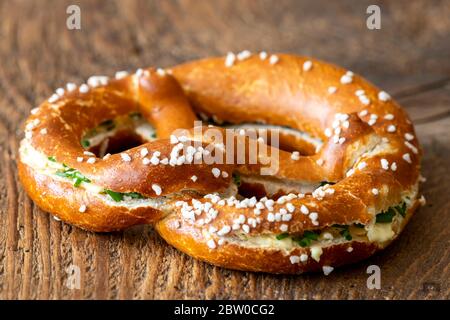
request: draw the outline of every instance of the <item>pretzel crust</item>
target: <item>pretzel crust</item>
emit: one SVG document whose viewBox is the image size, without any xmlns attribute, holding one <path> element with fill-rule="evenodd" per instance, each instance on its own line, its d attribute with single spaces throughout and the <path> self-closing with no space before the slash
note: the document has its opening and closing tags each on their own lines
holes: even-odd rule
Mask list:
<svg viewBox="0 0 450 320">
<path fill-rule="evenodd" d="M 357 262 L 367 258 L 391 244 L 398 236 L 409 220 L 419 204 L 415 204 L 408 212 L 405 219 L 399 227 L 398 232 L 390 241 L 381 244 L 362 241 L 353 241 L 325 246 L 322 250 L 319 261 L 310 258 L 304 263 L 297 264 L 287 263 L 289 256 L 305 254 L 311 257 L 311 248 L 304 248 L 298 247 L 291 251 L 277 250 L 266 248 L 247 247 L 236 243 L 226 243 L 212 251 L 206 244 L 207 240 L 199 230 L 190 226 L 176 227 L 177 218 L 172 215 L 155 223 L 155 228 L 158 232 L 169 244 L 193 257 L 221 267 L 237 270 L 281 274 L 300 274 L 306 272 L 316 272 L 321 270 L 323 266 L 330 266 L 337 267 Z"/>
<path fill-rule="evenodd" d="M 279 54 L 275 64 L 253 55 L 229 67 L 222 57 L 200 60 L 171 68 L 168 74 L 161 75 L 153 69 L 147 69 L 145 76 L 132 75 L 91 89 L 87 92 L 67 92 L 56 102 L 44 102 L 28 120 L 30 134 L 22 143 L 18 167 L 20 179 L 26 191 L 38 206 L 65 221 L 84 229 L 101 232 L 120 230 L 138 224 L 152 223 L 159 234 L 169 243 L 193 257 L 227 268 L 250 271 L 291 274 L 319 270 L 325 266 L 338 266 L 359 261 L 386 247 L 399 235 L 419 204 L 418 195 L 421 149 L 408 116 L 398 104 L 362 78 L 333 65 L 309 58 Z M 169 159 L 173 146 L 169 136 L 176 129 L 190 129 L 196 117 L 194 111 L 222 121 L 237 124 L 253 122 L 289 127 L 325 141 L 317 153 L 293 158 L 290 152 L 279 150 L 279 169 L 275 176 L 256 181 L 261 165 L 237 164 L 146 165 L 142 164 L 142 147 Z M 103 121 L 138 111 L 156 128 L 158 139 L 126 151 L 131 161 L 123 161 L 117 153 L 106 159 L 96 158 L 94 163 L 76 161 L 85 152 L 79 141 L 83 134 Z M 270 206 L 265 201 L 260 213 L 249 199 L 229 205 L 220 200 L 235 189 L 232 179 L 232 173 L 240 174 L 256 189 L 267 190 L 269 183 L 285 183 L 285 194 L 290 193 L 288 185 L 299 181 L 307 185 L 315 185 L 322 180 L 335 183 L 316 189 L 314 194 L 285 196 Z M 123 193 L 138 193 L 146 198 L 129 204 L 113 203 L 103 195 L 93 194 L 89 188 L 80 188 L 40 170 L 25 156 L 28 149 L 49 157 L 56 157 L 57 162 L 78 171 L 97 186 Z M 286 231 L 292 237 L 311 232 L 326 233 L 337 225 L 350 227 L 363 224 L 366 233 L 349 240 L 320 240 L 313 246 L 303 247 L 290 243 L 286 246 L 258 245 L 260 237 L 267 239 Z M 403 217 L 396 216 L 389 228 L 392 234 L 387 238 L 375 240 L 376 215 L 404 202 L 406 207 Z M 303 205 L 316 213 L 316 217 L 300 212 Z M 213 168 L 225 174 L 218 178 L 210 174 Z M 233 226 L 233 230 L 220 235 L 216 231 Z M 191 219 L 185 213 L 193 215 L 192 205 L 200 208 Z M 272 213 L 282 213 L 275 221 L 268 218 Z M 299 262 L 299 256 L 308 256 L 307 260 Z M 334 137 L 326 133 L 334 130 Z M 44 130 L 46 135 L 35 134 Z M 155 183 L 161 191 L 156 193 Z"/>
</svg>

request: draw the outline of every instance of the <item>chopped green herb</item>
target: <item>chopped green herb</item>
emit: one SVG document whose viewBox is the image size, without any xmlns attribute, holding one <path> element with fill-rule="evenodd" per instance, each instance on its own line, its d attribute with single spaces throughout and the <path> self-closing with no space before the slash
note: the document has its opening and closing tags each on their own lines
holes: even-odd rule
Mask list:
<svg viewBox="0 0 450 320">
<path fill-rule="evenodd" d="M 78 171 L 76 169 L 68 167 L 66 164 L 63 164 L 64 169 L 62 170 L 58 170 L 56 173 L 58 176 L 71 179 L 74 181 L 74 186 L 77 187 L 83 182 L 89 183 L 92 181 L 86 177 Z"/>
<path fill-rule="evenodd" d="M 76 169 L 63 169 L 65 170 L 60 170 L 56 172 L 56 175 L 67 178 L 74 178 L 73 173 L 73 171 Z"/>
<path fill-rule="evenodd" d="M 78 178 L 76 178 L 74 184 L 75 187 L 79 187 L 82 182 L 82 179 Z"/>
<path fill-rule="evenodd" d="M 363 228 L 366 226 L 363 224 L 359 223 L 355 223 L 354 226 L 358 228 Z"/>
<path fill-rule="evenodd" d="M 233 180 L 234 182 L 238 187 L 241 186 L 241 178 L 239 174 L 233 173 Z"/>
<path fill-rule="evenodd" d="M 406 215 L 406 204 L 404 201 L 403 203 L 395 207 L 396 211 L 403 217 L 407 216 Z"/>
<path fill-rule="evenodd" d="M 297 241 L 300 246 L 303 247 L 307 247 L 311 244 L 311 240 L 307 238 L 301 238 L 303 239 L 298 239 L 298 241 Z"/>
<path fill-rule="evenodd" d="M 376 223 L 387 223 L 392 222 L 393 218 L 396 214 L 396 212 L 392 207 L 388 209 L 388 210 L 377 215 L 376 216 Z"/>
<path fill-rule="evenodd" d="M 402 203 L 396 206 L 391 207 L 386 211 L 381 213 L 376 216 L 376 222 L 379 223 L 385 223 L 392 222 L 392 221 L 394 217 L 397 213 L 401 215 L 403 217 L 405 217 L 406 213 L 406 204 L 407 203 L 403 202 Z"/>
<path fill-rule="evenodd" d="M 352 237 L 349 231 L 348 227 L 340 231 L 340 233 L 345 239 L 349 241 L 352 240 Z"/>
<path fill-rule="evenodd" d="M 67 173 L 61 171 L 57 171 L 56 174 L 58 176 L 66 178 L 70 178 L 67 174 Z"/>
<path fill-rule="evenodd" d="M 282 234 L 278 234 L 276 237 L 277 240 L 281 240 L 286 238 L 288 237 L 288 233 L 280 233 Z"/>
<path fill-rule="evenodd" d="M 48 159 L 49 161 L 56 162 L 56 158 L 53 156 L 49 156 Z"/>
<path fill-rule="evenodd" d="M 128 196 L 134 199 L 142 199 L 145 197 L 140 194 L 135 192 L 123 193 L 117 192 L 107 189 L 105 189 L 104 192 L 105 193 L 109 195 L 114 201 L 119 202 L 123 200 L 124 198 L 124 196 Z"/>
<path fill-rule="evenodd" d="M 305 231 L 302 236 L 303 237 L 295 237 L 292 239 L 300 245 L 300 246 L 305 247 L 309 246 L 313 240 L 317 240 L 319 235 L 312 231 Z"/>
<path fill-rule="evenodd" d="M 83 139 L 82 141 L 81 139 L 81 144 L 84 148 L 88 148 L 90 145 L 90 144 L 89 140 L 87 140 Z"/>
<path fill-rule="evenodd" d="M 123 200 L 123 194 L 118 192 L 115 192 L 111 190 L 106 189 L 104 190 L 114 201 L 119 202 Z"/>
<path fill-rule="evenodd" d="M 131 193 L 126 193 L 123 195 L 128 196 L 134 199 L 140 199 L 144 198 L 141 194 L 134 192 L 129 192 Z"/>
<path fill-rule="evenodd" d="M 312 231 L 305 231 L 303 235 L 303 237 L 306 237 L 312 240 L 317 240 L 318 238 L 318 234 Z"/>
<path fill-rule="evenodd" d="M 335 225 L 331 225 L 334 227 L 342 229 L 341 231 L 340 229 L 340 233 L 347 241 L 352 240 L 352 237 L 349 231 L 349 226 L 347 225 L 333 224 Z"/>
<path fill-rule="evenodd" d="M 151 134 L 151 138 L 154 139 L 157 137 L 156 132 L 152 132 Z"/>
</svg>

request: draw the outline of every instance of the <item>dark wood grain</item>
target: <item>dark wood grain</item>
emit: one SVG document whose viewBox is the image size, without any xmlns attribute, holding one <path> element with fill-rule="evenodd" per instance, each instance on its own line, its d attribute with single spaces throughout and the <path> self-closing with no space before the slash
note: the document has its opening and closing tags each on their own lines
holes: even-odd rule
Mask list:
<svg viewBox="0 0 450 320">
<path fill-rule="evenodd" d="M 7 299 L 335 299 L 450 299 L 449 260 L 450 184 L 448 178 L 450 159 L 450 7 L 449 1 L 230 1 L 151 1 L 119 0 L 107 1 L 5 0 L 0 3 L 0 299 Z M 121 233 L 95 234 L 83 231 L 54 220 L 35 206 L 23 192 L 16 175 L 16 152 L 23 122 L 30 110 L 59 86 L 70 81 L 80 83 L 93 74 L 111 74 L 121 69 L 133 70 L 141 66 L 167 66 L 189 60 L 243 49 L 288 52 L 313 56 L 339 64 L 365 76 L 398 98 L 411 115 L 424 148 L 423 174 L 429 179 L 421 186 L 428 204 L 419 210 L 398 241 L 385 251 L 364 262 L 337 270 L 328 277 L 316 274 L 297 276 L 279 276 L 231 271 L 211 266 L 192 259 L 169 246 L 154 233 L 151 226 L 136 227 Z M 367 5 L 378 3 L 382 11 L 382 29 L 369 31 L 365 24 Z M 82 31 L 66 30 L 66 6 L 77 3 L 81 8 Z M 366 286 L 366 267 L 372 264 L 380 265 L 382 273 L 382 290 L 369 290 Z M 81 269 L 80 289 L 68 289 L 66 269 L 73 264 Z"/>
</svg>

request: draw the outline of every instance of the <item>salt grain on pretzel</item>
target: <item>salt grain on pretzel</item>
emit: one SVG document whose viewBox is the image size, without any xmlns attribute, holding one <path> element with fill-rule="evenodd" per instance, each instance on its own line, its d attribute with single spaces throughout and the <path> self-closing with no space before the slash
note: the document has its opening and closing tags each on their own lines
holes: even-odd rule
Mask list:
<svg viewBox="0 0 450 320">
<path fill-rule="evenodd" d="M 337 91 L 337 87 L 333 86 L 329 86 L 327 90 L 329 94 L 333 94 Z"/>
</svg>

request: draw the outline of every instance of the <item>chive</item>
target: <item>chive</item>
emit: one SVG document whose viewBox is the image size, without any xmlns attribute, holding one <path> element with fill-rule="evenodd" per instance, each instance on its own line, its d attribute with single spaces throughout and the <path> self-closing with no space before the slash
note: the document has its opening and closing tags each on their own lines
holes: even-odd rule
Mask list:
<svg viewBox="0 0 450 320">
<path fill-rule="evenodd" d="M 380 213 L 381 214 L 376 215 L 376 222 L 379 223 L 387 223 L 392 222 L 394 215 L 395 217 L 396 212 L 393 208 L 389 208 L 388 211 Z"/>
<path fill-rule="evenodd" d="M 277 240 L 281 240 L 286 238 L 288 237 L 288 233 L 280 233 L 282 234 L 278 234 L 276 237 Z"/>
<path fill-rule="evenodd" d="M 129 193 L 125 193 L 124 195 L 128 196 L 134 199 L 140 199 L 145 198 L 140 194 L 135 192 L 131 192 Z"/>
<path fill-rule="evenodd" d="M 156 132 L 152 132 L 154 133 L 151 133 L 151 138 L 154 139 L 157 137 Z"/>
<path fill-rule="evenodd" d="M 349 241 L 352 240 L 352 237 L 349 231 L 348 227 L 340 231 L 340 233 L 345 239 Z"/>
<path fill-rule="evenodd" d="M 74 185 L 75 187 L 79 187 L 82 181 L 82 179 L 78 178 L 76 178 L 75 181 Z"/>
<path fill-rule="evenodd" d="M 340 229 L 340 234 L 347 240 L 352 240 L 352 237 L 349 231 L 349 226 L 347 225 L 333 224 L 335 225 L 331 225 L 334 227 L 342 229 L 341 231 Z M 362 226 L 364 227 L 363 224 Z"/>
<path fill-rule="evenodd" d="M 404 201 L 402 204 L 395 207 L 396 211 L 403 217 L 407 216 L 406 215 L 406 204 Z"/>
<path fill-rule="evenodd" d="M 86 177 L 74 168 L 69 168 L 67 165 L 63 164 L 64 169 L 62 170 L 57 171 L 56 174 L 57 175 L 61 177 L 72 179 L 74 180 L 74 186 L 77 187 L 83 182 L 89 183 L 92 181 Z"/>
<path fill-rule="evenodd" d="M 355 223 L 354 226 L 359 228 L 363 228 L 366 226 L 363 224 L 359 223 Z"/>
<path fill-rule="evenodd" d="M 310 231 L 305 231 L 303 235 L 303 237 L 305 237 L 311 240 L 317 240 L 318 238 L 318 234 L 314 233 L 316 232 Z"/>
<path fill-rule="evenodd" d="M 292 239 L 300 245 L 300 246 L 305 247 L 309 246 L 313 240 L 317 240 L 319 235 L 312 231 L 305 231 L 302 236 L 303 237 L 296 237 Z"/>
<path fill-rule="evenodd" d="M 311 244 L 311 240 L 306 238 L 302 238 L 304 239 L 300 239 L 298 242 L 298 244 L 302 247 L 307 247 Z"/>
<path fill-rule="evenodd" d="M 81 144 L 84 148 L 88 148 L 90 145 L 90 144 L 89 140 L 87 140 L 83 139 L 82 141 L 81 139 Z"/>
<path fill-rule="evenodd" d="M 67 173 L 66 173 L 62 171 L 58 171 L 57 170 L 56 175 L 61 177 L 68 178 L 68 177 Z"/>
<path fill-rule="evenodd" d="M 233 180 L 235 184 L 239 187 L 241 186 L 241 178 L 239 174 L 233 173 Z"/>
<path fill-rule="evenodd" d="M 394 217 L 397 213 L 404 217 L 406 216 L 406 204 L 407 203 L 403 202 L 402 203 L 396 206 L 390 207 L 387 211 L 383 212 L 382 212 L 376 216 L 376 222 L 379 223 L 387 223 L 392 222 L 392 221 Z"/>
<path fill-rule="evenodd" d="M 56 158 L 53 156 L 49 156 L 48 159 L 49 161 L 56 162 Z"/>
<path fill-rule="evenodd" d="M 105 188 L 104 193 L 107 193 L 114 201 L 119 202 L 123 200 L 124 196 L 128 196 L 134 199 L 143 199 L 144 197 L 144 196 L 140 194 L 135 192 L 124 193 L 116 192 Z"/>
<path fill-rule="evenodd" d="M 119 202 L 123 200 L 123 194 L 118 192 L 115 192 L 111 190 L 106 189 L 104 190 L 114 201 Z"/>
<path fill-rule="evenodd" d="M 310 245 L 311 243 L 311 239 L 300 237 L 294 237 L 293 240 L 294 241 L 300 245 L 302 247 L 306 247 Z"/>
<path fill-rule="evenodd" d="M 87 178 L 79 172 L 75 172 L 74 176 L 76 177 L 74 178 L 81 180 L 83 182 L 90 183 L 91 181 L 91 180 Z"/>
</svg>

